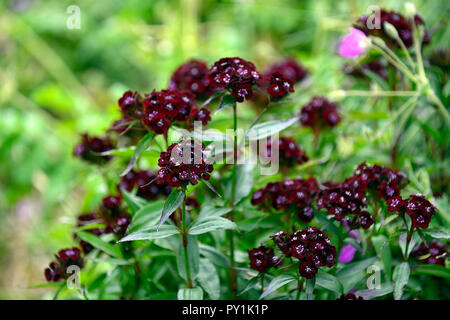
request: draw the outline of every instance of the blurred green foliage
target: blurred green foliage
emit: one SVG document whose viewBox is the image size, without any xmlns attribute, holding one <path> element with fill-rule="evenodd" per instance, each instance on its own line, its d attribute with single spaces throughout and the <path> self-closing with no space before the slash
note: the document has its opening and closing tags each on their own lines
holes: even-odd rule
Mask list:
<svg viewBox="0 0 450 320">
<path fill-rule="evenodd" d="M 82 131 L 102 135 L 113 120 L 118 118 L 117 100 L 126 89 L 146 91 L 165 88 L 173 70 L 188 58 L 198 57 L 210 63 L 224 56 L 239 56 L 252 61 L 261 69 L 274 60 L 293 55 L 311 71 L 310 87 L 296 89 L 296 102 L 282 111 L 289 114 L 295 111 L 314 94 L 325 94 L 332 90 L 351 85 L 341 70 L 344 61 L 334 53 L 338 40 L 356 18 L 365 13 L 373 1 L 298 1 L 290 0 L 206 1 L 194 0 L 106 1 L 80 0 L 75 3 L 81 8 L 81 29 L 69 30 L 66 26 L 67 8 L 73 1 L 12 0 L 0 2 L 0 219 L 0 298 L 41 298 L 47 289 L 30 290 L 25 288 L 45 281 L 42 272 L 55 250 L 73 244 L 71 232 L 75 216 L 80 212 L 94 208 L 108 189 L 97 169 L 72 158 L 72 150 Z M 329 161 L 318 170 L 322 179 L 331 176 L 341 178 L 350 173 L 356 165 L 365 160 L 389 164 L 390 159 L 388 142 L 393 132 L 387 132 L 381 144 L 368 139 L 389 117 L 386 101 L 361 98 L 348 98 L 343 101 L 344 123 L 328 138 L 335 142 L 335 150 L 324 150 L 322 155 L 330 154 Z M 417 191 L 449 193 L 448 130 L 440 128 L 434 109 L 422 101 L 423 108 L 416 114 L 417 121 L 410 123 L 398 148 L 397 166 L 417 177 Z M 425 49 L 425 56 L 437 48 L 449 48 L 450 30 L 448 26 L 449 5 L 447 1 L 418 1 L 413 1 L 430 29 L 434 31 L 432 43 Z M 305 129 L 298 129 L 294 136 L 307 150 L 311 150 L 311 134 Z M 377 1 L 376 5 L 400 11 L 404 1 Z M 438 202 L 448 223 L 449 217 L 448 200 L 444 198 Z M 447 81 L 439 94 L 447 106 L 450 87 Z M 242 117 L 251 119 L 256 113 L 242 110 Z M 447 76 L 436 72 L 434 80 L 437 84 Z M 263 185 L 268 181 L 261 179 L 254 186 Z M 251 240 L 256 243 L 266 235 Z"/>
</svg>

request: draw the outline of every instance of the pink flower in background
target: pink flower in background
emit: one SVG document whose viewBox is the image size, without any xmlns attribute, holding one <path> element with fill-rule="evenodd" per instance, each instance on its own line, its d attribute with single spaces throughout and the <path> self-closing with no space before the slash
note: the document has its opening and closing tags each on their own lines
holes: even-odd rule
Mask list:
<svg viewBox="0 0 450 320">
<path fill-rule="evenodd" d="M 339 255 L 338 260 L 341 263 L 347 263 L 352 261 L 356 252 L 356 248 L 349 244 L 346 244 L 342 249 Z"/>
<path fill-rule="evenodd" d="M 340 55 L 346 58 L 353 58 L 363 53 L 369 45 L 369 40 L 367 36 L 360 30 L 353 28 L 349 28 L 350 33 L 345 36 L 342 41 L 339 50 Z"/>
</svg>

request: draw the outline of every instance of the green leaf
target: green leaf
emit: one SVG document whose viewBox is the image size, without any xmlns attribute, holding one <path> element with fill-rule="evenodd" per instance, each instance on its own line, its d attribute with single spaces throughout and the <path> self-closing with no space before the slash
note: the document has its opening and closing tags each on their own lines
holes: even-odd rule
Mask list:
<svg viewBox="0 0 450 320">
<path fill-rule="evenodd" d="M 199 272 L 200 264 L 200 259 L 199 248 L 198 243 L 196 237 L 188 235 L 187 238 L 188 243 L 187 246 L 187 253 L 191 276 L 192 282 L 196 278 Z M 180 242 L 177 255 L 177 262 L 178 270 L 180 275 L 183 279 L 187 280 L 184 251 L 184 246 Z"/>
<path fill-rule="evenodd" d="M 236 224 L 230 220 L 222 217 L 210 216 L 205 218 L 199 219 L 194 221 L 189 228 L 188 233 L 192 235 L 196 235 L 206 233 L 211 231 L 222 230 L 226 229 L 231 230 L 236 228 Z"/>
<path fill-rule="evenodd" d="M 164 206 L 165 201 L 162 200 L 160 201 L 151 202 L 137 210 L 137 211 L 134 215 L 127 232 L 128 234 L 144 227 L 154 226 L 158 221 L 160 217 L 162 209 Z"/>
<path fill-rule="evenodd" d="M 393 287 L 391 283 L 385 283 L 380 286 L 382 288 L 378 289 L 372 289 L 360 290 L 355 292 L 355 295 L 364 298 L 365 300 L 369 300 L 378 297 L 383 296 L 389 294 L 393 292 Z"/>
<path fill-rule="evenodd" d="M 201 219 L 212 216 L 222 216 L 225 214 L 229 213 L 231 210 L 231 208 L 225 207 L 217 207 L 213 205 L 209 205 L 207 204 L 203 206 L 202 207 L 199 214 L 198 219 Z"/>
<path fill-rule="evenodd" d="M 444 278 L 445 279 L 450 280 L 450 270 L 447 268 L 443 266 L 437 265 L 419 265 L 413 269 L 412 272 L 414 274 L 421 274 L 428 275 L 436 277 Z"/>
<path fill-rule="evenodd" d="M 217 270 L 215 266 L 207 259 L 201 257 L 200 261 L 200 265 L 199 274 L 197 279 L 200 284 L 207 293 L 212 300 L 217 300 L 220 296 L 220 282 Z"/>
<path fill-rule="evenodd" d="M 178 290 L 177 297 L 178 300 L 203 300 L 203 291 L 200 287 L 197 287 L 193 288 L 182 288 Z"/>
<path fill-rule="evenodd" d="M 138 158 L 142 152 L 148 148 L 155 135 L 153 132 L 149 132 L 139 141 L 137 145 L 133 155 L 127 167 L 122 173 L 120 176 L 122 177 L 129 173 L 132 169 L 136 163 Z"/>
<path fill-rule="evenodd" d="M 116 258 L 122 258 L 122 255 L 119 246 L 116 246 L 109 243 L 105 241 L 99 237 L 93 234 L 86 232 L 80 231 L 76 233 L 79 238 L 87 242 L 96 248 Z"/>
<path fill-rule="evenodd" d="M 258 285 L 260 281 L 260 276 L 256 276 L 251 279 L 250 280 L 247 284 L 244 289 L 243 289 L 238 293 L 238 297 L 239 296 L 250 290 Z"/>
<path fill-rule="evenodd" d="M 340 296 L 343 292 L 343 287 L 342 285 L 336 277 L 332 275 L 321 270 L 320 269 L 318 273 L 316 276 L 316 285 L 322 288 L 327 289 L 336 293 Z"/>
<path fill-rule="evenodd" d="M 166 238 L 175 234 L 179 233 L 179 230 L 175 226 L 171 225 L 164 225 L 159 228 L 156 226 L 147 227 L 134 232 L 129 234 L 123 238 L 118 241 L 121 242 L 141 240 L 149 240 Z"/>
<path fill-rule="evenodd" d="M 450 239 L 450 233 L 443 231 L 437 231 L 425 230 L 423 232 L 436 239 Z"/>
<path fill-rule="evenodd" d="M 377 261 L 377 257 L 373 257 L 364 260 L 351 263 L 345 265 L 345 267 L 340 270 L 336 273 L 336 276 L 340 282 L 343 286 L 343 291 L 346 292 L 350 289 L 354 287 L 357 283 L 363 279 L 365 275 L 365 270 L 376 261 Z"/>
<path fill-rule="evenodd" d="M 305 290 L 306 294 L 306 299 L 308 300 L 312 300 L 312 295 L 315 287 L 316 279 L 314 278 L 312 279 L 306 279 L 306 286 Z"/>
<path fill-rule="evenodd" d="M 234 204 L 237 204 L 241 199 L 245 197 L 251 192 L 253 184 L 253 172 L 254 164 L 250 163 L 245 163 L 247 164 L 238 165 L 236 175 L 236 182 L 234 198 Z M 231 183 L 229 187 L 231 188 Z M 230 193 L 231 195 L 231 189 Z"/>
<path fill-rule="evenodd" d="M 200 252 L 200 254 L 204 257 L 208 258 L 211 262 L 219 266 L 226 267 L 227 269 L 230 265 L 229 260 L 229 258 L 215 248 L 204 244 L 200 244 L 199 246 Z"/>
<path fill-rule="evenodd" d="M 350 276 L 354 273 L 365 270 L 368 267 L 376 261 L 377 261 L 377 257 L 373 257 L 367 259 L 347 264 L 340 270 L 336 273 L 336 275 L 339 280 L 348 276 Z"/>
<path fill-rule="evenodd" d="M 297 280 L 294 276 L 287 274 L 283 275 L 281 275 L 274 278 L 272 280 L 269 284 L 266 289 L 261 295 L 258 299 L 262 299 L 287 284 L 293 281 Z"/>
<path fill-rule="evenodd" d="M 222 198 L 222 196 L 214 187 L 210 182 L 206 180 L 202 180 L 203 183 L 212 191 L 220 198 Z"/>
<path fill-rule="evenodd" d="M 232 107 L 236 105 L 236 101 L 234 97 L 230 94 L 226 94 L 221 100 L 219 104 L 219 108 L 216 110 L 215 114 L 216 114 L 225 109 Z"/>
<path fill-rule="evenodd" d="M 174 189 L 169 196 L 164 205 L 159 222 L 157 228 L 161 227 L 161 226 L 169 217 L 175 210 L 181 206 L 183 202 L 185 197 L 185 193 L 184 190 L 178 189 Z"/>
<path fill-rule="evenodd" d="M 133 216 L 141 207 L 145 206 L 146 202 L 145 200 L 123 189 L 121 189 L 121 192 L 126 202 L 130 208 L 132 212 Z"/>
<path fill-rule="evenodd" d="M 410 268 L 408 262 L 403 262 L 396 266 L 394 270 L 393 276 L 394 286 L 394 299 L 396 300 L 400 300 L 403 294 L 403 289 L 404 287 L 408 282 L 410 274 Z"/>
<path fill-rule="evenodd" d="M 381 260 L 383 264 L 387 279 L 391 280 L 392 276 L 392 256 L 388 240 L 387 239 L 384 235 L 378 235 L 380 236 L 375 236 L 372 238 L 372 242 L 377 253 L 381 258 Z"/>
<path fill-rule="evenodd" d="M 296 117 L 286 120 L 274 120 L 258 124 L 253 127 L 248 131 L 246 135 L 246 139 L 251 140 L 259 140 L 264 138 L 269 137 L 287 128 L 298 121 L 298 117 Z"/>
</svg>

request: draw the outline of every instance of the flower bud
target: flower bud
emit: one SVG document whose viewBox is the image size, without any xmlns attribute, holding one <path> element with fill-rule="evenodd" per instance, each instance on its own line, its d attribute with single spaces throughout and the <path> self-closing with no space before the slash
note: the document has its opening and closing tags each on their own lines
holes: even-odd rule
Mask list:
<svg viewBox="0 0 450 320">
<path fill-rule="evenodd" d="M 414 4 L 410 2 L 406 2 L 408 3 L 405 3 L 405 10 L 408 15 L 409 16 L 414 17 L 416 13 L 416 9 Z"/>
<path fill-rule="evenodd" d="M 384 22 L 383 26 L 385 31 L 387 35 L 393 39 L 395 39 L 399 38 L 399 35 L 397 30 L 393 25 L 388 22 Z"/>
<path fill-rule="evenodd" d="M 386 46 L 386 45 L 383 39 L 382 39 L 378 37 L 371 37 L 372 43 L 373 43 L 381 47 L 381 48 L 385 48 Z"/>
</svg>

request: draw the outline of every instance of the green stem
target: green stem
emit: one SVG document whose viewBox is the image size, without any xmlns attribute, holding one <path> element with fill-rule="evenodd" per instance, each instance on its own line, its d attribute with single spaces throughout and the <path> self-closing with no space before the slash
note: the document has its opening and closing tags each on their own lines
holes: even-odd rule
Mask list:
<svg viewBox="0 0 450 320">
<path fill-rule="evenodd" d="M 402 72 L 409 78 L 414 82 L 417 82 L 417 79 L 408 69 L 398 58 L 394 53 L 392 57 L 389 53 L 388 53 L 381 47 L 377 45 L 373 44 L 373 47 L 377 49 L 387 60 L 399 70 Z M 390 49 L 386 48 L 388 51 L 392 52 Z"/>
<path fill-rule="evenodd" d="M 187 244 L 188 246 L 188 242 L 186 234 L 186 206 L 185 202 L 186 198 L 186 193 L 185 195 L 182 206 L 182 242 L 184 253 L 184 263 L 185 261 L 187 288 L 192 288 L 193 287 L 191 277 L 190 267 L 189 262 Z"/>
<path fill-rule="evenodd" d="M 232 180 L 230 200 L 231 211 L 229 215 L 230 220 L 234 221 L 234 203 L 236 187 L 237 160 L 237 115 L 236 104 L 234 104 L 233 109 L 233 123 L 234 135 L 233 158 Z M 230 277 L 230 286 L 235 298 L 237 294 L 237 286 L 235 268 L 234 245 L 234 234 L 232 230 L 228 230 L 227 235 L 229 243 L 230 251 L 230 269 L 229 273 Z"/>
<path fill-rule="evenodd" d="M 430 87 L 428 91 L 428 96 L 433 103 L 437 106 L 442 115 L 445 119 L 446 122 L 449 127 L 450 125 L 450 115 L 448 111 L 445 107 L 441 101 Z"/>
<path fill-rule="evenodd" d="M 374 91 L 354 90 L 347 90 L 349 91 L 345 91 L 345 95 L 348 96 L 359 96 L 378 97 L 382 97 L 401 96 L 413 96 L 417 94 L 417 92 L 413 91 Z"/>
</svg>

